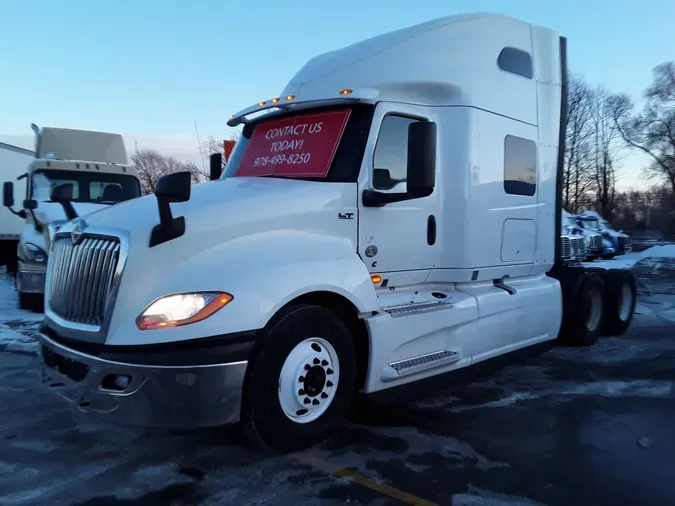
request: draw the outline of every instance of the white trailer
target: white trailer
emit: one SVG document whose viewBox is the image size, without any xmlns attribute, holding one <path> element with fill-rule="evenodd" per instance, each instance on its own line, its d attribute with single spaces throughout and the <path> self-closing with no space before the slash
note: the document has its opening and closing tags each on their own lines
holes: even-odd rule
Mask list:
<svg viewBox="0 0 675 506">
<path fill-rule="evenodd" d="M 221 179 L 191 187 L 189 173 L 168 174 L 158 182 L 154 194 L 67 223 L 55 234 L 47 276 L 46 313 L 41 331 L 43 383 L 81 409 L 120 423 L 196 428 L 240 421 L 255 441 L 280 451 L 294 451 L 327 436 L 357 394 L 382 399 L 432 378 L 546 349 L 558 339 L 576 345 L 592 345 L 601 334 L 620 334 L 628 328 L 635 303 L 635 283 L 630 271 L 594 271 L 561 260 L 561 205 L 567 81 L 565 39 L 551 30 L 503 16 L 479 14 L 448 17 L 389 33 L 311 59 L 279 94 L 233 115 L 227 124 L 244 128 Z"/>
<path fill-rule="evenodd" d="M 3 205 L 2 215 L 10 219 L 18 235 L 12 253 L 16 266 L 16 286 L 19 296 L 19 306 L 24 309 L 41 309 L 43 305 L 44 286 L 51 238 L 58 227 L 70 219 L 87 214 L 111 205 L 140 196 L 140 184 L 135 167 L 128 164 L 126 151 L 121 135 L 103 132 L 47 127 L 40 130 L 33 124 L 36 135 L 36 151 L 34 157 L 23 159 L 24 164 L 18 178 L 12 178 L 4 183 Z M 16 202 L 22 203 L 17 211 L 13 208 Z M 16 184 L 12 179 L 24 180 L 23 184 Z M 54 197 L 55 188 L 60 196 Z"/>
<path fill-rule="evenodd" d="M 0 208 L 0 266 L 5 265 L 8 272 L 15 273 L 17 269 L 17 248 L 19 237 L 24 225 L 25 220 L 5 208 Z M 3 181 L 12 180 L 16 181 L 21 175 L 25 174 L 27 167 L 34 157 L 33 151 L 12 145 L 0 142 L 0 173 Z M 18 186 L 14 190 L 14 199 L 19 202 L 25 198 L 25 190 Z"/>
</svg>

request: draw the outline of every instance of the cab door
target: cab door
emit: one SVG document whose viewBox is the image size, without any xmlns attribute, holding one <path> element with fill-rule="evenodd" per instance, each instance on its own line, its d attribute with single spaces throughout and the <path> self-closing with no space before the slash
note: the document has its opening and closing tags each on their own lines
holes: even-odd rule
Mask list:
<svg viewBox="0 0 675 506">
<path fill-rule="evenodd" d="M 430 270 L 437 266 L 440 256 L 441 232 L 440 221 L 438 162 L 439 158 L 437 153 L 436 188 L 430 196 L 387 204 L 382 207 L 364 207 L 362 197 L 363 191 L 367 189 L 390 193 L 406 193 L 407 156 L 408 152 L 408 126 L 415 121 L 434 121 L 430 108 L 392 103 L 380 103 L 376 108 L 359 178 L 359 225 L 358 252 L 371 273 L 387 274 L 388 286 L 424 282 Z M 442 130 L 438 124 L 437 150 L 442 143 L 440 136 Z"/>
</svg>

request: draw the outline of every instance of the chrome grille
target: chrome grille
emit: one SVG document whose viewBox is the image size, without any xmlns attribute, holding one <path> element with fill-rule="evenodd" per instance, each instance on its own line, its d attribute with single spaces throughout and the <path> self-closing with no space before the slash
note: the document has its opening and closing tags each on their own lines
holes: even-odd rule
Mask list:
<svg viewBox="0 0 675 506">
<path fill-rule="evenodd" d="M 589 248 L 594 249 L 601 249 L 603 245 L 602 238 L 600 235 L 590 235 L 588 239 L 589 239 Z"/>
<path fill-rule="evenodd" d="M 572 255 L 577 259 L 585 259 L 586 255 L 586 249 L 585 240 L 583 236 L 578 236 L 580 237 L 575 237 L 571 238 Z"/>
<path fill-rule="evenodd" d="M 70 322 L 102 326 L 104 319 L 105 307 L 118 262 L 121 242 L 115 238 L 86 237 L 77 244 L 73 244 L 70 235 L 56 238 L 49 258 L 50 268 L 50 275 L 47 282 L 49 287 L 49 306 L 54 313 Z"/>
<path fill-rule="evenodd" d="M 561 237 L 561 255 L 563 259 L 570 259 L 571 255 L 571 242 L 569 237 Z"/>
</svg>

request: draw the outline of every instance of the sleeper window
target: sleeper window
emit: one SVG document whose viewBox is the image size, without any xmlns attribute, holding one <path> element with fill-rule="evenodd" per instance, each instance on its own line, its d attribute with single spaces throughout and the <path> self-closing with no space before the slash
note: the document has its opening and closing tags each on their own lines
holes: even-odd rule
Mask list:
<svg viewBox="0 0 675 506">
<path fill-rule="evenodd" d="M 406 180 L 407 166 L 408 136 L 408 129 L 410 124 L 419 120 L 396 115 L 388 115 L 383 120 L 375 148 L 373 184 L 375 189 L 391 189 L 398 183 Z"/>
<path fill-rule="evenodd" d="M 506 135 L 504 142 L 504 190 L 508 194 L 527 196 L 534 196 L 536 192 L 536 183 L 537 179 L 536 166 L 536 143 L 530 140 L 510 135 Z"/>
</svg>

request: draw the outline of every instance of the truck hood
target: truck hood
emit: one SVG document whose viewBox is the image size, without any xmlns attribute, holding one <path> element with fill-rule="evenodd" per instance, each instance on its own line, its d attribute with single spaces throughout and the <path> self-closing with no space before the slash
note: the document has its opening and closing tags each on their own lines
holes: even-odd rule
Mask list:
<svg viewBox="0 0 675 506">
<path fill-rule="evenodd" d="M 355 213 L 356 203 L 356 183 L 335 183 L 292 180 L 279 178 L 241 177 L 213 181 L 192 185 L 190 201 L 170 204 L 174 218 L 184 216 L 187 230 L 183 236 L 152 248 L 156 250 L 170 248 L 189 248 L 185 255 L 220 244 L 227 240 L 246 235 L 291 229 L 320 231 L 327 233 L 343 235 L 337 228 L 345 232 L 344 222 L 357 220 L 338 220 L 338 214 L 345 211 Z M 122 229 L 129 233 L 130 249 L 148 248 L 152 229 L 159 224 L 159 212 L 155 195 L 148 195 L 102 209 L 83 217 L 84 223 L 83 232 L 88 227 Z"/>
<path fill-rule="evenodd" d="M 48 223 L 58 221 L 63 222 L 67 220 L 65 212 L 61 204 L 53 202 L 38 202 L 38 206 L 35 212 L 36 216 L 40 222 L 47 224 Z M 80 217 L 110 206 L 105 204 L 85 203 L 73 202 L 73 207 Z"/>
</svg>

